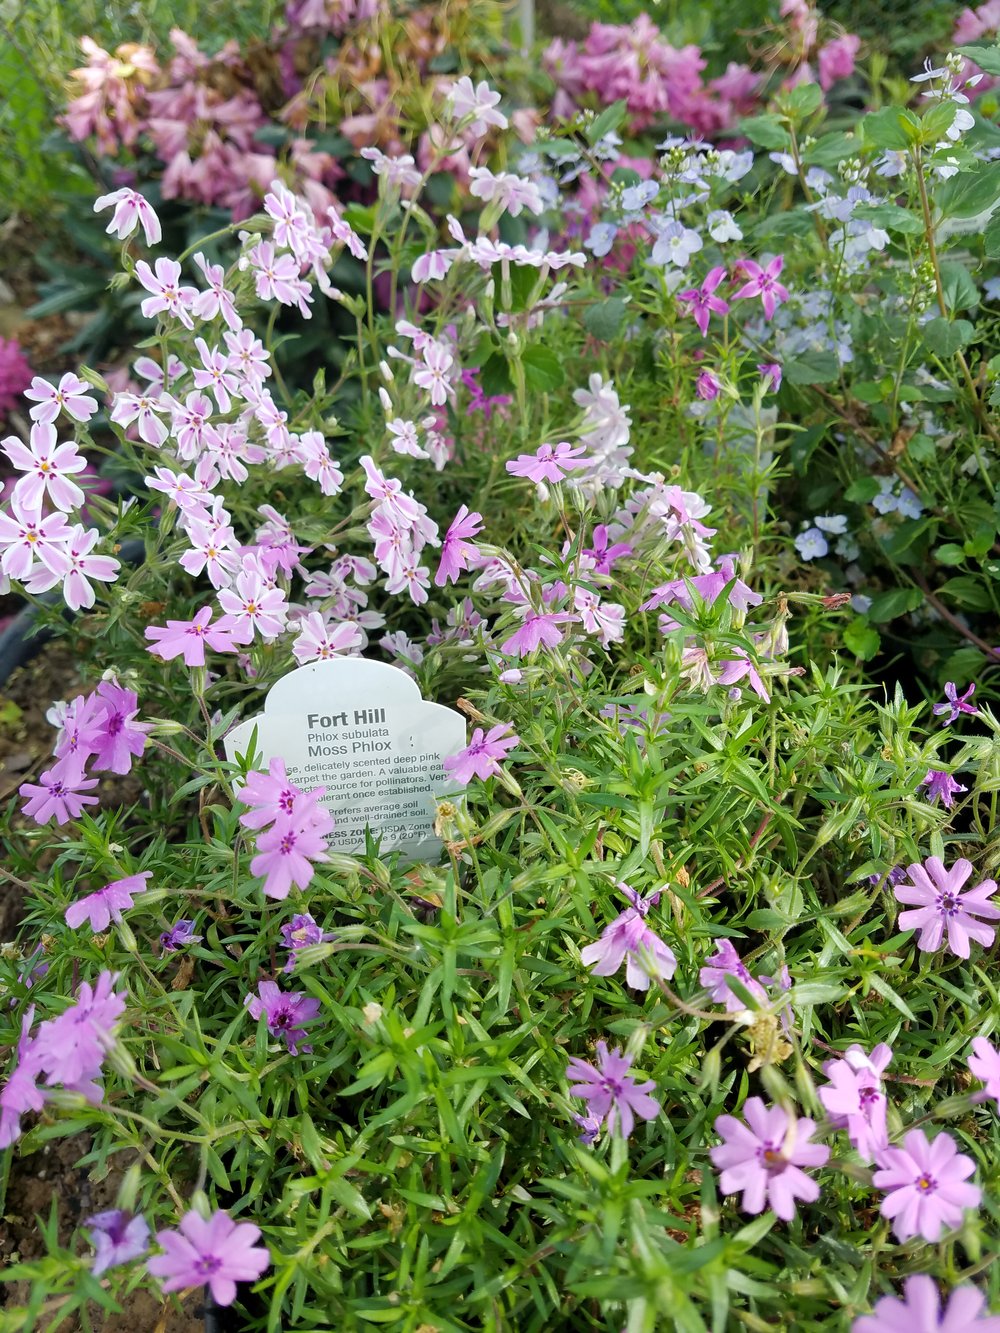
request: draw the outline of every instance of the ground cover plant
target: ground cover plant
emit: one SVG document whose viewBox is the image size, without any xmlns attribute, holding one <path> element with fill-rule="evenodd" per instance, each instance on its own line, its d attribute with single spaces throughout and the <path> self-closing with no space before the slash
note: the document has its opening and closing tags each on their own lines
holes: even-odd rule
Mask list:
<svg viewBox="0 0 1000 1333">
<path fill-rule="evenodd" d="M 556 50 L 569 102 L 526 120 L 511 84 L 455 71 L 424 81 L 420 144 L 359 141 L 357 193 L 309 189 L 290 157 L 207 233 L 133 177 L 93 201 L 139 336 L 114 374 L 89 367 L 17 385 L 0 535 L 0 573 L 84 664 L 86 689 L 51 706 L 52 754 L 8 803 L 6 879 L 26 894 L 21 935 L 0 952 L 0 1039 L 10 1048 L 0 1092 L 0 1146 L 7 1156 L 86 1132 L 85 1166 L 120 1180 L 116 1205 L 61 1231 L 58 1200 L 41 1223 L 49 1256 L 11 1266 L 19 1303 L 0 1312 L 0 1329 L 95 1327 L 137 1287 L 230 1311 L 239 1330 L 352 1329 L 941 1329 L 996 1328 L 999 1063 L 995 971 L 998 763 L 994 333 L 1000 167 L 989 99 L 1000 69 L 989 7 L 962 19 L 961 42 L 897 91 L 853 71 L 860 48 L 800 2 L 778 18 L 799 52 L 742 106 L 709 85 L 687 86 L 716 141 L 690 136 L 654 61 L 643 99 L 605 82 L 644 22 Z M 221 740 L 293 666 L 343 655 L 389 660 L 469 718 L 468 744 L 445 763 L 460 791 L 437 803 L 441 860 L 406 864 L 371 832 L 364 856 L 335 853 L 322 791 L 303 790 L 252 751 L 227 762 Z M 864 109 L 851 113 L 833 89 L 843 78 L 862 80 Z M 341 340 L 336 358 L 312 350 L 319 320 Z M 293 6 L 291 21 L 333 23 L 327 6 Z"/>
</svg>

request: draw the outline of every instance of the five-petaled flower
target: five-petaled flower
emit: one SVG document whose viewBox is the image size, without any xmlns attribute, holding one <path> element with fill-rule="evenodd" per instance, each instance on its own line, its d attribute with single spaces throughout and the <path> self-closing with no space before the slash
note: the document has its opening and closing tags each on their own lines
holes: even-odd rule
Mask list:
<svg viewBox="0 0 1000 1333">
<path fill-rule="evenodd" d="M 811 1142 L 816 1127 L 813 1119 L 791 1117 L 782 1106 L 766 1106 L 760 1097 L 751 1097 L 744 1104 L 745 1123 L 730 1115 L 719 1116 L 714 1123 L 716 1131 L 724 1141 L 710 1150 L 711 1161 L 720 1171 L 720 1189 L 726 1194 L 742 1191 L 741 1210 L 756 1215 L 769 1206 L 781 1220 L 790 1221 L 795 1213 L 796 1199 L 811 1203 L 819 1197 L 820 1187 L 801 1169 L 825 1166 L 830 1154 L 828 1146 Z"/>
<path fill-rule="evenodd" d="M 893 891 L 898 902 L 916 905 L 915 909 L 900 913 L 899 924 L 903 930 L 919 929 L 918 947 L 924 951 L 936 951 L 941 948 L 946 936 L 948 948 L 960 958 L 969 958 L 971 938 L 988 948 L 994 939 L 995 928 L 975 918 L 1000 919 L 1000 906 L 988 901 L 996 891 L 996 882 L 988 878 L 967 891 L 962 888 L 974 869 L 970 861 L 960 858 L 949 871 L 938 857 L 930 856 L 923 864 L 915 863 L 907 867 L 909 880 L 896 885 Z"/>
<path fill-rule="evenodd" d="M 952 1290 L 942 1310 L 938 1290 L 932 1278 L 924 1273 L 906 1278 L 903 1299 L 893 1296 L 882 1297 L 876 1304 L 872 1314 L 858 1317 L 851 1326 L 851 1333 L 971 1333 L 1000 1333 L 1000 1317 L 981 1313 L 986 1302 L 983 1294 L 973 1286 L 964 1286 Z"/>
<path fill-rule="evenodd" d="M 218 1210 L 207 1220 L 194 1210 L 186 1213 L 180 1222 L 178 1230 L 162 1230 L 157 1233 L 156 1240 L 165 1253 L 149 1258 L 146 1269 L 154 1276 L 161 1278 L 164 1292 L 172 1292 L 207 1285 L 216 1303 L 221 1306 L 232 1305 L 236 1295 L 236 1282 L 256 1281 L 271 1263 L 267 1248 L 257 1244 L 261 1234 L 260 1229 L 252 1223 L 235 1223 L 223 1210 Z"/>
<path fill-rule="evenodd" d="M 945 700 L 934 705 L 932 710 L 935 716 L 941 716 L 948 713 L 943 725 L 949 725 L 957 719 L 960 713 L 974 714 L 978 712 L 977 706 L 969 702 L 976 688 L 975 683 L 970 684 L 968 688 L 963 694 L 959 695 L 955 684 L 950 681 L 945 684 Z"/>
<path fill-rule="evenodd" d="M 960 1227 L 965 1209 L 977 1207 L 981 1197 L 980 1189 L 967 1181 L 976 1168 L 971 1158 L 958 1152 L 955 1142 L 948 1133 L 942 1132 L 930 1140 L 921 1129 L 912 1129 L 905 1135 L 902 1146 L 889 1146 L 882 1151 L 877 1159 L 880 1169 L 874 1173 L 873 1184 L 887 1193 L 880 1206 L 881 1212 L 892 1221 L 894 1233 L 901 1242 L 918 1235 L 932 1243 L 939 1241 L 943 1231 Z"/>
<path fill-rule="evenodd" d="M 737 268 L 748 279 L 734 295 L 734 299 L 760 297 L 765 318 L 772 319 L 777 304 L 789 300 L 789 291 L 778 279 L 784 264 L 784 256 L 777 256 L 764 267 L 751 260 L 743 259 L 738 262 Z"/>
<path fill-rule="evenodd" d="M 659 1105 L 649 1094 L 656 1085 L 651 1079 L 638 1084 L 630 1073 L 633 1058 L 622 1054 L 618 1047 L 609 1052 L 605 1042 L 597 1042 L 598 1067 L 577 1058 L 570 1059 L 565 1075 L 571 1080 L 570 1094 L 586 1101 L 588 1105 L 587 1132 L 594 1118 L 612 1134 L 619 1128 L 623 1137 L 628 1138 L 634 1128 L 636 1116 L 646 1121 L 655 1118 L 659 1112 Z"/>
</svg>

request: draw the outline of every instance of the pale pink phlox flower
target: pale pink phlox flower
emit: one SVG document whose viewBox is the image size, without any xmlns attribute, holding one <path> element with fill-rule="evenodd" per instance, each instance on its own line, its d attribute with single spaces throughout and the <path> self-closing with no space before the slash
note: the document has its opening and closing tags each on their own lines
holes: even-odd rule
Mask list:
<svg viewBox="0 0 1000 1333">
<path fill-rule="evenodd" d="M 872 1314 L 859 1317 L 852 1324 L 850 1333 L 1000 1333 L 1000 1316 L 981 1314 L 986 1298 L 973 1286 L 958 1287 L 951 1292 L 942 1310 L 937 1285 L 928 1274 L 916 1274 L 907 1278 L 904 1287 L 905 1299 L 885 1295 L 876 1304 Z"/>
<path fill-rule="evenodd" d="M 98 402 L 90 393 L 90 386 L 73 372 L 65 372 L 56 387 L 40 376 L 33 377 L 29 388 L 24 391 L 24 397 L 36 403 L 28 412 L 33 421 L 43 424 L 52 424 L 62 410 L 78 422 L 85 423 L 98 411 Z"/>
<path fill-rule="evenodd" d="M 830 1082 L 818 1090 L 818 1094 L 834 1128 L 847 1130 L 851 1142 L 865 1161 L 873 1161 L 888 1144 L 886 1125 L 887 1100 L 882 1085 L 882 1073 L 893 1058 L 889 1045 L 880 1042 L 868 1055 L 857 1043 L 848 1047 L 842 1057 L 824 1063 L 823 1070 Z"/>
<path fill-rule="evenodd" d="M 120 562 L 112 556 L 90 553 L 101 536 L 97 528 L 87 529 L 76 523 L 68 532 L 65 545 L 62 549 L 65 560 L 64 568 L 58 571 L 44 566 L 36 566 L 25 580 L 25 588 L 32 593 L 44 592 L 62 580 L 63 599 L 71 611 L 91 608 L 95 604 L 96 596 L 90 580 L 107 583 L 116 581 L 121 567 Z"/>
<path fill-rule="evenodd" d="M 447 95 L 446 106 L 457 122 L 469 121 L 468 128 L 477 139 L 483 137 L 491 125 L 501 129 L 507 128 L 507 117 L 497 109 L 501 100 L 500 94 L 493 91 L 484 80 L 474 86 L 469 76 L 464 76 L 453 84 Z"/>
<path fill-rule="evenodd" d="M 300 665 L 310 661 L 327 660 L 344 655 L 352 655 L 360 651 L 362 644 L 362 634 L 357 626 L 345 621 L 338 623 L 329 620 L 320 612 L 313 612 L 298 620 L 298 634 L 292 645 L 293 656 Z"/>
<path fill-rule="evenodd" d="M 189 308 L 198 295 L 197 288 L 181 283 L 181 265 L 177 260 L 161 257 L 156 260 L 154 270 L 143 260 L 137 261 L 135 273 L 140 283 L 151 295 L 141 302 L 141 312 L 147 319 L 163 312 L 177 318 L 188 330 L 194 327 Z"/>
<path fill-rule="evenodd" d="M 554 444 L 542 444 L 534 454 L 523 454 L 506 463 L 506 471 L 512 475 L 526 478 L 537 483 L 547 482 L 559 483 L 573 471 L 590 467 L 592 462 L 584 445 L 574 447 L 565 441 Z"/>
<path fill-rule="evenodd" d="M 978 1207 L 981 1197 L 980 1189 L 967 1181 L 976 1169 L 973 1159 L 959 1152 L 949 1133 L 941 1132 L 930 1140 L 920 1129 L 912 1129 L 905 1135 L 902 1146 L 889 1146 L 882 1151 L 877 1160 L 879 1168 L 873 1175 L 874 1187 L 887 1192 L 880 1206 L 881 1213 L 891 1220 L 896 1237 L 903 1243 L 917 1235 L 935 1244 L 944 1231 L 960 1227 L 965 1209 Z"/>
<path fill-rule="evenodd" d="M 5 548 L 0 559 L 0 572 L 22 581 L 32 570 L 37 560 L 54 573 L 61 576 L 68 566 L 65 545 L 72 533 L 62 513 L 42 515 L 39 508 L 26 505 L 15 493 L 10 499 L 10 507 L 6 512 L 0 511 L 0 548 Z"/>
<path fill-rule="evenodd" d="M 242 321 L 236 307 L 234 294 L 225 287 L 225 271 L 222 265 L 210 263 L 200 251 L 193 255 L 193 262 L 199 267 L 208 285 L 207 289 L 199 292 L 191 303 L 191 311 L 197 318 L 207 321 L 221 316 L 230 330 L 237 332 L 242 329 Z"/>
<path fill-rule="evenodd" d="M 155 212 L 144 196 L 132 189 L 125 187 L 113 192 L 99 196 L 93 206 L 93 212 L 99 212 L 113 205 L 114 211 L 106 230 L 107 234 L 117 235 L 123 242 L 141 225 L 148 247 L 158 244 L 162 237 L 161 225 Z"/>
<path fill-rule="evenodd" d="M 992 1098 L 1000 1110 L 1000 1053 L 985 1037 L 977 1037 L 972 1042 L 972 1054 L 967 1061 L 970 1072 L 985 1085 L 981 1099 Z"/>
</svg>

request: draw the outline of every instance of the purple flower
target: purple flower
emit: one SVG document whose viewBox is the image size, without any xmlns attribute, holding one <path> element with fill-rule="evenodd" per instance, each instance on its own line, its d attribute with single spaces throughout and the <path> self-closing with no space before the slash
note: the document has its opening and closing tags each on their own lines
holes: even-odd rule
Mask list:
<svg viewBox="0 0 1000 1333">
<path fill-rule="evenodd" d="M 191 621 L 168 620 L 165 627 L 147 627 L 145 637 L 152 641 L 146 650 L 166 661 L 182 655 L 185 666 L 204 667 L 206 645 L 215 652 L 235 652 L 237 625 L 230 616 L 223 616 L 212 625 L 213 608 L 206 604 Z"/>
<path fill-rule="evenodd" d="M 193 934 L 194 921 L 186 919 L 180 919 L 168 930 L 160 933 L 159 941 L 162 952 L 169 953 L 176 952 L 190 944 L 203 940 L 202 936 Z"/>
<path fill-rule="evenodd" d="M 475 537 L 482 530 L 482 515 L 477 512 L 470 512 L 467 506 L 462 504 L 446 533 L 442 545 L 439 566 L 434 579 L 435 585 L 439 587 L 446 585 L 450 581 L 457 581 L 460 573 L 470 567 L 469 561 L 476 556 L 477 549 L 468 539 Z"/>
<path fill-rule="evenodd" d="M 275 982 L 265 980 L 258 983 L 258 995 L 250 994 L 245 997 L 244 1004 L 256 1021 L 265 1014 L 268 1028 L 271 1033 L 286 1041 L 290 1054 L 298 1054 L 298 1044 L 305 1035 L 304 1025 L 316 1017 L 320 1008 L 319 1000 L 296 992 L 282 992 Z M 303 1046 L 303 1051 L 308 1053 L 312 1047 Z"/>
<path fill-rule="evenodd" d="M 891 1047 L 879 1043 L 869 1055 L 858 1044 L 848 1047 L 842 1058 L 825 1062 L 823 1069 L 830 1082 L 818 1090 L 818 1094 L 834 1128 L 847 1130 L 851 1142 L 865 1160 L 873 1161 L 881 1150 L 889 1145 L 886 1129 L 887 1100 L 882 1089 L 881 1074 L 892 1059 Z"/>
<path fill-rule="evenodd" d="M 36 1055 L 34 1041 L 29 1034 L 34 1015 L 34 1006 L 30 1006 L 22 1020 L 22 1028 L 17 1051 L 17 1063 L 6 1083 L 0 1091 L 0 1149 L 4 1149 L 17 1140 L 21 1132 L 20 1117 L 30 1111 L 40 1111 L 44 1105 L 44 1093 L 37 1087 L 37 1079 L 42 1070 Z"/>
<path fill-rule="evenodd" d="M 788 1221 L 794 1217 L 796 1198 L 810 1203 L 820 1196 L 819 1186 L 803 1172 L 802 1167 L 814 1168 L 825 1165 L 831 1152 L 827 1146 L 810 1142 L 816 1126 L 809 1117 L 791 1118 L 782 1106 L 767 1107 L 761 1098 L 752 1097 L 743 1105 L 746 1124 L 730 1115 L 719 1116 L 714 1123 L 716 1131 L 724 1141 L 710 1150 L 710 1158 L 720 1173 L 720 1189 L 725 1194 L 743 1191 L 741 1207 L 744 1212 L 756 1215 L 769 1206 L 780 1219 Z"/>
<path fill-rule="evenodd" d="M 747 1006 L 729 985 L 727 978 L 736 977 L 750 994 L 761 1001 L 766 1000 L 766 993 L 760 983 L 753 978 L 741 960 L 730 940 L 724 939 L 719 942 L 718 952 L 706 960 L 699 973 L 700 984 L 708 989 L 713 1002 L 725 1004 L 727 1012 L 743 1011 Z"/>
<path fill-rule="evenodd" d="M 581 959 L 586 966 L 593 966 L 595 976 L 612 976 L 626 959 L 626 984 L 638 990 L 648 990 L 653 976 L 669 979 L 676 969 L 676 958 L 672 951 L 646 923 L 650 908 L 659 904 L 661 894 L 658 890 L 644 899 L 625 882 L 617 884 L 632 905 L 605 928 L 599 940 L 581 950 Z"/>
<path fill-rule="evenodd" d="M 133 894 L 143 892 L 152 872 L 142 872 L 110 883 L 99 890 L 72 903 L 65 911 L 66 924 L 75 929 L 88 921 L 93 932 L 98 933 L 106 930 L 111 922 L 119 923 L 122 918 L 121 913 L 133 906 Z"/>
<path fill-rule="evenodd" d="M 114 991 L 117 973 L 102 970 L 94 987 L 85 982 L 79 986 L 76 1002 L 57 1017 L 42 1023 L 29 1052 L 32 1064 L 46 1075 L 45 1082 L 48 1087 L 60 1083 L 69 1090 L 79 1092 L 94 1104 L 100 1104 L 102 1093 L 99 1081 L 103 1059 L 114 1043 L 118 1022 L 125 1010 L 127 993 Z"/>
<path fill-rule="evenodd" d="M 38 784 L 24 783 L 19 788 L 19 794 L 26 799 L 21 812 L 40 824 L 44 824 L 54 817 L 60 826 L 70 820 L 79 818 L 85 806 L 98 804 L 98 798 L 85 793 L 97 786 L 97 779 L 85 779 L 79 769 L 72 771 L 61 762 L 41 774 Z"/>
<path fill-rule="evenodd" d="M 986 1038 L 978 1037 L 972 1041 L 973 1054 L 969 1058 L 967 1063 L 971 1073 L 985 1084 L 984 1095 L 996 1101 L 1000 1110 L 1000 1053 Z"/>
<path fill-rule="evenodd" d="M 777 280 L 784 263 L 783 256 L 777 256 L 764 267 L 751 260 L 742 259 L 738 262 L 737 269 L 741 270 L 748 280 L 734 295 L 734 299 L 760 297 L 766 320 L 772 318 L 777 304 L 789 300 L 789 290 Z"/>
<path fill-rule="evenodd" d="M 573 1119 L 581 1131 L 577 1141 L 583 1145 L 588 1146 L 595 1142 L 600 1132 L 603 1122 L 601 1118 L 595 1115 L 579 1116 L 574 1113 Z"/>
<path fill-rule="evenodd" d="M 157 1233 L 156 1241 L 166 1253 L 148 1259 L 147 1268 L 152 1275 L 163 1279 L 164 1293 L 207 1284 L 216 1303 L 221 1306 L 231 1305 L 236 1297 L 236 1282 L 257 1280 L 271 1263 L 267 1248 L 256 1244 L 261 1234 L 260 1229 L 252 1223 L 235 1223 L 223 1210 L 218 1210 L 207 1220 L 194 1211 L 184 1214 L 177 1231 L 165 1230 Z"/>
<path fill-rule="evenodd" d="M 648 1094 L 656 1086 L 652 1080 L 637 1084 L 630 1073 L 632 1057 L 623 1056 L 618 1047 L 609 1053 L 606 1043 L 600 1040 L 597 1044 L 599 1068 L 577 1058 L 570 1059 L 566 1072 L 567 1079 L 580 1080 L 570 1085 L 570 1095 L 582 1098 L 588 1103 L 588 1122 L 595 1117 L 599 1124 L 606 1122 L 608 1133 L 614 1133 L 616 1126 L 620 1126 L 623 1137 L 628 1138 L 634 1127 L 636 1116 L 651 1121 L 659 1112 L 659 1105 Z"/>
<path fill-rule="evenodd" d="M 149 1227 L 143 1216 L 117 1209 L 100 1213 L 86 1219 L 84 1223 L 96 1251 L 91 1269 L 92 1276 L 98 1277 L 111 1267 L 126 1263 L 146 1253 L 150 1234 Z"/>
<path fill-rule="evenodd" d="M 780 363 L 759 363 L 757 368 L 763 379 L 769 381 L 769 391 L 777 393 L 781 386 L 782 378 L 782 367 Z"/>
<path fill-rule="evenodd" d="M 282 944 L 291 951 L 291 955 L 283 971 L 289 973 L 294 970 L 297 952 L 306 947 L 334 940 L 337 936 L 332 932 L 324 932 L 310 913 L 295 914 L 290 922 L 281 926 Z"/>
<path fill-rule="evenodd" d="M 952 1291 L 942 1312 L 937 1288 L 930 1275 L 911 1275 L 905 1282 L 905 1299 L 889 1296 L 881 1298 L 875 1306 L 873 1314 L 859 1317 L 852 1325 L 851 1333 L 964 1333 L 973 1328 L 980 1333 L 1000 1333 L 1000 1317 L 980 1314 L 985 1303 L 983 1295 L 973 1286 L 960 1287 Z"/>
<path fill-rule="evenodd" d="M 474 776 L 484 780 L 500 772 L 500 761 L 507 757 L 507 752 L 520 743 L 520 739 L 508 724 L 496 724 L 485 735 L 482 728 L 476 728 L 468 746 L 456 755 L 445 757 L 443 761 L 444 771 L 455 781 L 466 785 Z"/>
<path fill-rule="evenodd" d="M 572 447 L 568 442 L 563 441 L 555 445 L 547 444 L 540 446 L 534 455 L 524 454 L 506 463 L 506 469 L 510 474 L 527 478 L 537 483 L 548 482 L 557 483 L 562 481 L 572 470 L 591 467 L 591 458 L 580 456 L 586 454 L 585 446 Z"/>
<path fill-rule="evenodd" d="M 523 611 L 524 618 L 521 626 L 501 645 L 500 652 L 520 658 L 534 651 L 540 646 L 553 647 L 559 644 L 564 636 L 558 625 L 576 621 L 580 618 L 573 614 L 562 612 L 540 613 L 527 606 Z"/>
<path fill-rule="evenodd" d="M 968 958 L 970 954 L 970 937 L 988 948 L 994 939 L 995 929 L 974 918 L 1000 919 L 1000 908 L 987 900 L 996 892 L 996 883 L 990 878 L 963 893 L 962 886 L 974 870 L 970 861 L 961 858 L 947 871 L 940 859 L 932 856 L 921 865 L 915 862 L 908 867 L 909 883 L 898 884 L 893 891 L 898 902 L 917 904 L 917 910 L 899 913 L 899 925 L 903 930 L 919 929 L 918 947 L 925 951 L 936 951 L 941 948 L 946 930 L 948 948 L 959 957 Z"/>
<path fill-rule="evenodd" d="M 695 389 L 698 397 L 706 401 L 712 401 L 718 397 L 721 392 L 721 383 L 718 377 L 712 371 L 704 370 L 696 378 Z"/>
<path fill-rule="evenodd" d="M 959 1153 L 953 1139 L 943 1131 L 930 1141 L 920 1129 L 912 1129 L 905 1135 L 902 1147 L 891 1146 L 883 1150 L 878 1159 L 880 1169 L 874 1173 L 873 1184 L 887 1193 L 880 1206 L 882 1214 L 891 1219 L 896 1237 L 903 1242 L 917 1235 L 930 1242 L 937 1242 L 944 1230 L 960 1227 L 964 1209 L 978 1206 L 981 1196 L 980 1188 L 966 1182 L 976 1169 L 972 1158 Z"/>
<path fill-rule="evenodd" d="M 948 725 L 955 721 L 960 713 L 976 714 L 979 709 L 969 701 L 975 689 L 975 683 L 971 684 L 963 695 L 958 696 L 955 684 L 949 681 L 945 686 L 945 701 L 937 703 L 933 707 L 934 716 L 940 716 L 947 712 L 948 716 L 943 725 Z"/>
<path fill-rule="evenodd" d="M 252 808 L 240 816 L 240 823 L 247 828 L 257 830 L 270 826 L 281 816 L 291 816 L 301 809 L 305 801 L 305 793 L 288 778 L 284 760 L 276 755 L 270 760 L 268 774 L 254 770 L 248 771 L 244 786 L 236 792 L 237 798 L 243 805 Z M 315 790 L 325 795 L 325 788 Z"/>
<path fill-rule="evenodd" d="M 927 798 L 932 801 L 940 799 L 945 807 L 950 810 L 953 806 L 955 794 L 967 791 L 966 787 L 956 782 L 948 772 L 930 769 L 920 784 L 928 787 Z"/>
</svg>

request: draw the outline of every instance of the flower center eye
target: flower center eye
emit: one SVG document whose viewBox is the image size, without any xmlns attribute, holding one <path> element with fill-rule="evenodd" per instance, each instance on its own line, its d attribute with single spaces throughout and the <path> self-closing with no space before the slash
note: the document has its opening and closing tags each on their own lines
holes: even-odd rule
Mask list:
<svg viewBox="0 0 1000 1333">
<path fill-rule="evenodd" d="M 201 1255 L 197 1260 L 194 1266 L 196 1271 L 202 1276 L 207 1277 L 218 1271 L 222 1265 L 222 1260 L 213 1255 Z"/>
<path fill-rule="evenodd" d="M 280 846 L 280 850 L 282 854 L 289 854 L 293 849 L 295 845 L 296 839 L 294 834 L 288 833 L 281 839 Z"/>
<path fill-rule="evenodd" d="M 915 1182 L 915 1188 L 923 1194 L 933 1193 L 937 1188 L 937 1181 L 924 1172 Z"/>
<path fill-rule="evenodd" d="M 946 915 L 954 915 L 960 910 L 961 906 L 959 898 L 955 895 L 951 893 L 942 893 L 939 898 L 939 910 Z"/>
</svg>

